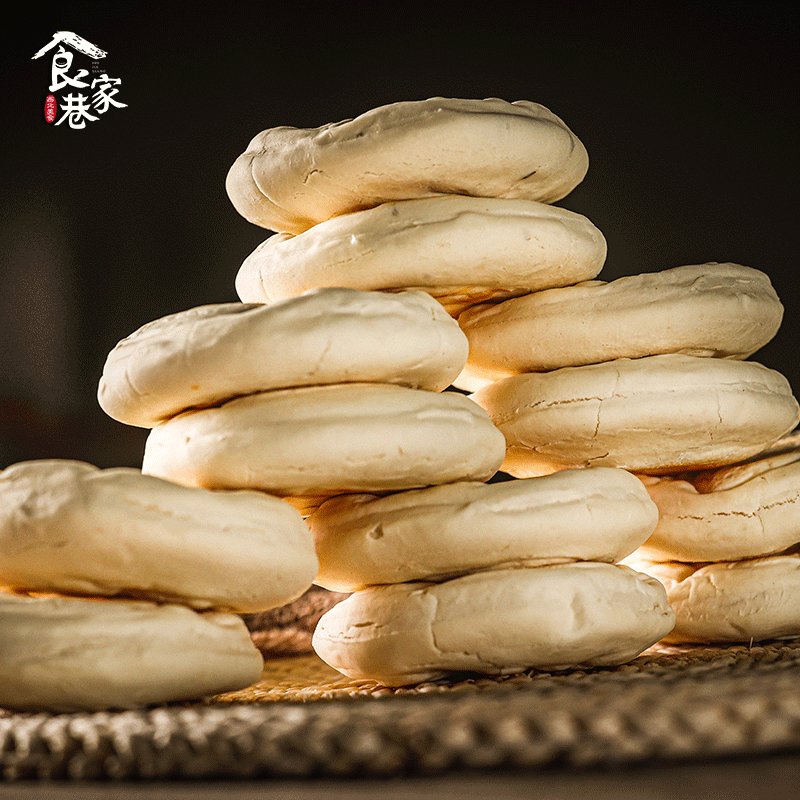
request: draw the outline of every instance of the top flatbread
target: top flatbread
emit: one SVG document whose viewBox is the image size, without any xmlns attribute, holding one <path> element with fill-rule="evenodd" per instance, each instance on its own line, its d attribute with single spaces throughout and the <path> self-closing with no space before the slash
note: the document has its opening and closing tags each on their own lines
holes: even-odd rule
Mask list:
<svg viewBox="0 0 800 800">
<path fill-rule="evenodd" d="M 226 189 L 235 209 L 252 223 L 275 231 L 297 233 L 331 217 L 391 201 L 445 194 L 516 198 L 553 202 L 566 196 L 584 177 L 589 166 L 586 148 L 558 117 L 541 105 L 527 101 L 508 102 L 500 99 L 454 99 L 437 97 L 419 101 L 398 102 L 376 108 L 354 118 L 308 130 L 285 126 L 264 130 L 251 141 L 246 151 L 236 159 L 227 176 Z"/>
<path fill-rule="evenodd" d="M 605 362 L 620 358 L 637 358 L 668 353 L 721 358 L 746 359 L 776 335 L 783 317 L 783 307 L 766 273 L 733 263 L 708 263 L 619 278 L 611 282 L 594 281 L 537 292 L 496 304 L 475 305 L 457 317 L 470 342 L 469 361 L 455 385 L 473 391 L 489 383 L 511 375 Z"/>
<path fill-rule="evenodd" d="M 299 297 L 270 305 L 230 303 L 197 307 L 150 322 L 117 344 L 108 356 L 98 388 L 98 403 L 110 417 L 126 424 L 151 427 L 188 409 L 217 405 L 239 396 L 289 387 L 359 382 L 380 382 L 436 391 L 445 389 L 462 368 L 467 356 L 467 341 L 454 319 L 426 293 L 409 291 L 391 294 L 342 288 L 312 290 Z"/>
<path fill-rule="evenodd" d="M 215 608 L 239 612 L 255 612 L 282 606 L 308 589 L 318 569 L 313 539 L 300 514 L 286 502 L 258 491 L 207 491 L 148 476 L 133 468 L 99 469 L 87 463 L 65 460 L 38 460 L 15 464 L 0 472 L 0 586 L 29 591 L 98 596 L 126 596 L 187 605 L 197 609 Z"/>
</svg>

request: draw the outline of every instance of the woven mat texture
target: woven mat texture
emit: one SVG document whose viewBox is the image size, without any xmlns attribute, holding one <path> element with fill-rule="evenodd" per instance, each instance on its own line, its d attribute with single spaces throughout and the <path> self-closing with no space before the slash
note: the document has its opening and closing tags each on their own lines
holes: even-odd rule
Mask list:
<svg viewBox="0 0 800 800">
<path fill-rule="evenodd" d="M 215 779 L 270 777 L 385 776 L 439 774 L 454 770 L 521 769 L 582 769 L 800 751 L 800 640 L 754 646 L 653 648 L 625 666 L 553 673 L 532 672 L 499 678 L 464 675 L 399 689 L 387 689 L 368 681 L 349 681 L 309 654 L 268 659 L 261 681 L 256 686 L 199 702 L 128 711 L 73 714 L 23 714 L 0 711 L 0 771 L 5 781 L 32 779 L 68 780 Z"/>
</svg>

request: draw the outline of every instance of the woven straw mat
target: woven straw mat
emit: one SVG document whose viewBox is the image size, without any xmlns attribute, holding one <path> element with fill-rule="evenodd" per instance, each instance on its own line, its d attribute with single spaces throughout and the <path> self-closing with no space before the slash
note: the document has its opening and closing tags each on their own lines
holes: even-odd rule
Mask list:
<svg viewBox="0 0 800 800">
<path fill-rule="evenodd" d="M 451 771 L 553 767 L 573 769 L 800 751 L 800 640 L 720 647 L 653 647 L 625 666 L 548 673 L 534 671 L 498 678 L 464 675 L 391 690 L 369 681 L 348 680 L 309 652 L 267 657 L 262 680 L 251 688 L 200 701 L 118 712 L 57 714 L 0 712 L 0 767 L 4 779 L 106 780 L 419 775 Z"/>
</svg>

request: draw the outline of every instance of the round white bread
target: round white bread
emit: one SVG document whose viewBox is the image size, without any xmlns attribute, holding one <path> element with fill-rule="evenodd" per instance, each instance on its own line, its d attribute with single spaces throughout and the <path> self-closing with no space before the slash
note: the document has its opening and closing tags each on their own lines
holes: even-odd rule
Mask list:
<svg viewBox="0 0 800 800">
<path fill-rule="evenodd" d="M 142 471 L 191 486 L 258 489 L 289 498 L 306 510 L 324 497 L 347 492 L 387 492 L 461 480 L 488 480 L 498 469 L 505 451 L 504 439 L 481 408 L 463 395 L 453 392 L 431 392 L 384 384 L 351 384 L 279 390 L 236 399 L 219 407 L 184 413 L 152 429 L 146 442 Z"/>
<path fill-rule="evenodd" d="M 784 375 L 755 362 L 668 354 L 513 376 L 491 384 L 469 396 L 485 409 L 506 438 L 508 450 L 502 469 L 515 477 L 530 477 L 563 469 L 591 466 L 616 466 L 638 472 L 663 473 L 720 466 L 751 457 L 795 427 L 800 419 L 800 408 Z"/>
<path fill-rule="evenodd" d="M 624 470 L 600 467 L 583 470 L 571 470 L 536 478 L 495 483 L 463 482 L 403 492 L 380 498 L 369 495 L 346 495 L 329 499 L 307 521 L 315 537 L 320 569 L 315 584 L 337 591 L 350 592 L 370 585 L 425 580 L 439 580 L 481 569 L 576 561 L 616 562 L 633 552 L 646 540 L 657 524 L 657 510 L 639 479 Z"/>
<path fill-rule="evenodd" d="M 473 391 L 510 375 L 668 353 L 721 358 L 745 359 L 771 340 L 780 327 L 784 309 L 766 273 L 728 262 L 676 267 L 659 272 L 623 277 L 608 283 L 596 281 L 542 291 L 491 305 L 480 305 L 467 309 L 457 318 L 470 343 L 468 363 L 455 385 Z"/>
<path fill-rule="evenodd" d="M 345 286 L 366 290 L 420 289 L 437 298 L 454 316 L 468 306 L 492 298 L 506 298 L 595 278 L 602 268 L 606 255 L 606 242 L 600 231 L 586 218 L 568 210 L 528 200 L 491 199 L 452 195 L 393 202 L 330 219 L 299 235 L 277 234 L 267 239 L 243 262 L 236 277 L 236 293 L 245 302 L 273 302 L 298 295 L 314 287 Z"/>
<path fill-rule="evenodd" d="M 652 478 L 646 480 L 647 490 L 659 509 L 659 521 L 652 535 L 640 549 L 641 556 L 656 561 L 704 562 L 733 561 L 778 553 L 800 542 L 800 446 L 791 451 L 767 456 L 684 479 Z"/>
<path fill-rule="evenodd" d="M 214 492 L 181 486 L 126 468 L 102 469 L 77 461 L 44 460 L 17 463 L 0 472 L 0 584 L 19 590 L 105 596 L 122 595 L 183 604 L 196 608 L 215 608 L 241 612 L 263 611 L 289 603 L 310 587 L 318 568 L 313 538 L 299 512 L 281 499 L 256 492 Z"/>
<path fill-rule="evenodd" d="M 409 291 L 392 294 L 338 288 L 317 290 L 274 305 L 230 303 L 193 308 L 149 323 L 118 343 L 108 356 L 98 388 L 98 403 L 110 417 L 127 424 L 149 427 L 189 409 L 220 404 L 235 397 L 278 388 L 346 382 L 385 382 L 438 391 L 447 388 L 466 362 L 469 345 L 454 319 L 426 293 Z"/>
<path fill-rule="evenodd" d="M 133 708 L 151 704 L 193 700 L 249 686 L 260 679 L 264 662 L 240 616 L 218 612 L 197 612 L 179 605 L 161 605 L 143 601 L 14 596 L 0 591 L 0 706 L 25 711 L 75 712 Z"/>
<path fill-rule="evenodd" d="M 586 148 L 558 117 L 541 105 L 527 101 L 507 102 L 500 99 L 454 99 L 437 97 L 419 101 L 399 102 L 375 108 L 355 118 L 307 130 L 285 126 L 269 129 L 257 135 L 233 164 L 226 179 L 226 190 L 235 209 L 251 223 L 276 231 L 298 233 L 332 217 L 391 201 L 445 194 L 517 198 L 553 202 L 566 196 L 584 177 L 589 166 Z"/>
<path fill-rule="evenodd" d="M 695 565 L 672 562 L 655 563 L 640 559 L 635 553 L 628 561 L 633 567 L 654 577 L 664 585 L 676 618 L 674 630 L 664 637 L 666 641 L 704 643 L 761 641 L 774 638 L 800 636 L 800 552 L 794 551 L 780 555 L 739 561 Z"/>
<path fill-rule="evenodd" d="M 675 620 L 660 583 L 623 566 L 586 562 L 478 572 L 442 583 L 410 583 L 373 587 L 356 592 L 322 616 L 311 641 L 316 652 L 328 664 L 351 678 L 375 680 L 387 685 L 403 685 L 443 677 L 454 670 L 504 675 L 532 668 L 549 669 L 619 664 L 630 660 L 670 631 Z"/>
</svg>

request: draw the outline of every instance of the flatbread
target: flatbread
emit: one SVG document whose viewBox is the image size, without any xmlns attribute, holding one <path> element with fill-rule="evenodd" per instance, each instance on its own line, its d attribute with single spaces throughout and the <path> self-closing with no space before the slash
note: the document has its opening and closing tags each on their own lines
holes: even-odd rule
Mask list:
<svg viewBox="0 0 800 800">
<path fill-rule="evenodd" d="M 133 708 L 158 703 L 193 700 L 246 687 L 258 681 L 264 663 L 240 616 L 217 612 L 199 613 L 183 606 L 128 600 L 99 600 L 57 597 L 24 597 L 0 592 L 0 706 L 23 711 L 75 712 Z"/>
<path fill-rule="evenodd" d="M 464 311 L 457 319 L 470 341 L 469 361 L 454 384 L 470 391 L 511 375 L 605 362 L 620 358 L 636 358 L 667 353 L 681 353 L 695 356 L 742 359 L 749 357 L 774 337 L 783 319 L 783 307 L 766 273 L 733 263 L 708 263 L 619 278 L 609 283 L 594 281 L 537 292 L 496 304 L 477 305 Z"/>
<path fill-rule="evenodd" d="M 511 297 L 588 280 L 600 273 L 606 257 L 606 241 L 602 234 L 584 215 L 530 200 L 482 198 L 452 195 L 392 202 L 327 220 L 299 235 L 277 234 L 267 239 L 243 262 L 236 277 L 237 295 L 245 302 L 275 302 L 319 286 L 347 286 L 364 290 L 396 291 L 406 288 L 420 289 L 437 298 L 454 316 L 471 304 Z"/>
<path fill-rule="evenodd" d="M 527 101 L 506 102 L 500 99 L 456 99 L 436 97 L 420 101 L 399 102 L 375 108 L 355 118 L 307 130 L 285 126 L 269 129 L 257 135 L 233 164 L 226 179 L 227 194 L 237 211 L 252 223 L 275 231 L 298 233 L 332 217 L 392 201 L 444 194 L 517 198 L 553 202 L 566 196 L 585 176 L 589 162 L 585 147 L 560 119 L 543 106 Z"/>
<path fill-rule="evenodd" d="M 186 412 L 152 429 L 146 442 L 142 471 L 179 483 L 213 489 L 236 488 L 256 489 L 287 497 L 305 510 L 335 494 L 351 492 L 387 492 L 461 480 L 488 480 L 498 469 L 506 450 L 503 437 L 482 409 L 465 396 L 455 392 L 437 393 L 384 384 L 354 383 L 280 390 L 241 397 L 215 408 Z"/>
<path fill-rule="evenodd" d="M 326 501 L 307 521 L 315 537 L 320 567 L 315 583 L 343 593 L 374 584 L 398 583 L 417 580 L 439 580 L 480 569 L 577 561 L 616 562 L 637 549 L 655 528 L 658 513 L 640 480 L 625 470 L 597 467 L 584 470 L 569 470 L 543 477 L 494 483 L 462 482 L 393 494 L 382 498 L 369 495 L 346 495 Z"/>
<path fill-rule="evenodd" d="M 374 587 L 358 591 L 326 613 L 317 625 L 312 643 L 317 654 L 331 666 L 351 678 L 375 680 L 389 686 L 404 685 L 446 676 L 449 672 L 468 671 L 489 674 L 508 674 L 532 668 L 553 669 L 625 663 L 669 632 L 675 620 L 661 583 L 623 566 L 586 562 L 569 564 L 483 571 L 441 583 L 418 582 Z"/>
<path fill-rule="evenodd" d="M 681 479 L 658 478 L 648 481 L 647 490 L 659 509 L 658 526 L 639 552 L 645 557 L 657 561 L 705 562 L 732 561 L 778 553 L 800 542 L 800 520 L 797 515 L 800 504 L 800 446 L 794 450 Z"/>
<path fill-rule="evenodd" d="M 487 411 L 506 439 L 508 448 L 502 470 L 516 477 L 528 477 L 564 469 L 591 466 L 616 466 L 638 472 L 659 474 L 725 465 L 753 456 L 794 428 L 800 419 L 800 408 L 784 375 L 755 362 L 667 354 L 514 376 L 495 382 L 469 396 Z"/>
<path fill-rule="evenodd" d="M 440 391 L 448 387 L 466 362 L 468 347 L 466 338 L 450 315 L 426 293 L 411 291 L 389 294 L 341 288 L 318 289 L 274 305 L 229 303 L 201 306 L 150 322 L 117 344 L 107 358 L 98 389 L 99 404 L 108 415 L 122 423 L 149 428 L 188 409 L 216 405 L 238 396 L 279 388 L 347 382 L 376 381 Z"/>
<path fill-rule="evenodd" d="M 181 486 L 128 468 L 101 469 L 79 461 L 43 460 L 17 463 L 0 472 L 0 584 L 20 590 L 68 594 L 135 597 L 183 604 L 196 608 L 214 608 L 253 613 L 284 605 L 303 593 L 312 583 L 318 567 L 313 538 L 299 512 L 281 499 L 257 492 L 214 492 Z"/>
<path fill-rule="evenodd" d="M 793 552 L 762 558 L 706 564 L 682 564 L 674 562 L 651 563 L 635 554 L 625 562 L 659 580 L 665 587 L 676 618 L 674 630 L 665 636 L 665 641 L 695 643 L 738 642 L 747 643 L 776 638 L 800 636 L 800 552 L 795 548 Z"/>
</svg>

